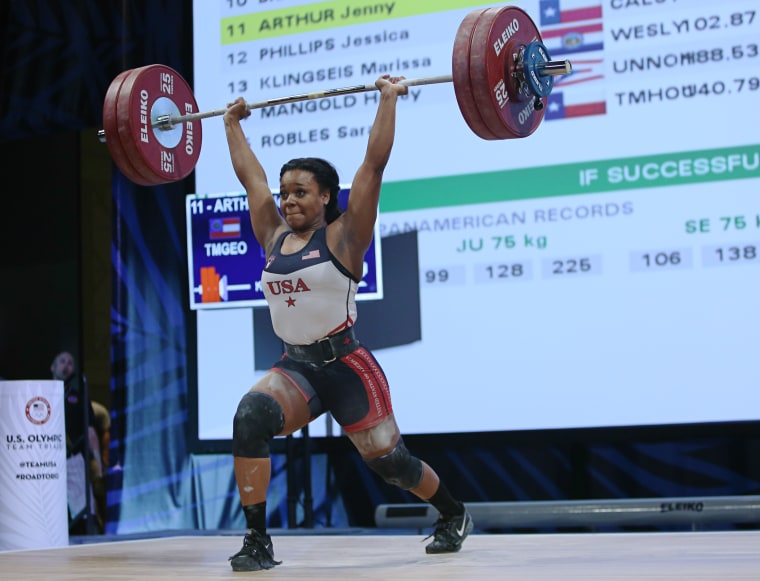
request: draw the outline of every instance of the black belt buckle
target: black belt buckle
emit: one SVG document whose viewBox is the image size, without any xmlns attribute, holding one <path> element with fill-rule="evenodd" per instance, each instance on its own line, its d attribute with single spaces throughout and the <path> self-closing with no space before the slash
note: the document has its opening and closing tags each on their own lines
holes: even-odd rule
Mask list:
<svg viewBox="0 0 760 581">
<path fill-rule="evenodd" d="M 325 337 L 317 342 L 320 346 L 322 353 L 323 364 L 331 363 L 337 359 L 335 354 L 331 340 L 332 337 Z"/>
</svg>

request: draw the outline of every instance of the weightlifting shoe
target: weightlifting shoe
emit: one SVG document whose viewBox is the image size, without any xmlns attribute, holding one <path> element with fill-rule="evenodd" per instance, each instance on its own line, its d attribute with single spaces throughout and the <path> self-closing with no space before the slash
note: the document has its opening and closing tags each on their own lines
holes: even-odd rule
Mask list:
<svg viewBox="0 0 760 581">
<path fill-rule="evenodd" d="M 433 541 L 427 545 L 425 549 L 428 554 L 450 553 L 459 551 L 465 539 L 473 529 L 473 521 L 469 512 L 465 510 L 464 514 L 445 517 L 441 515 L 437 521 L 434 532 L 426 538 L 434 537 Z"/>
<path fill-rule="evenodd" d="M 239 552 L 229 558 L 233 571 L 255 571 L 274 568 L 272 567 L 279 565 L 282 561 L 275 561 L 272 541 L 270 535 L 262 535 L 254 530 L 249 530 L 244 539 L 243 546 Z"/>
</svg>

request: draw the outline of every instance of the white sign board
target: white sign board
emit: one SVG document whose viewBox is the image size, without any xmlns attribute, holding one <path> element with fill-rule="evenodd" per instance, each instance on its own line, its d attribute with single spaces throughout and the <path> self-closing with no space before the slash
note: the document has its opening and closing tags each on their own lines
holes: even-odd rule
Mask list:
<svg viewBox="0 0 760 581">
<path fill-rule="evenodd" d="M 0 504 L 0 550 L 35 549 L 68 546 L 68 537 L 65 418 L 64 413 L 64 389 L 61 380 L 26 380 L 22 381 L 0 381 Z"/>
</svg>

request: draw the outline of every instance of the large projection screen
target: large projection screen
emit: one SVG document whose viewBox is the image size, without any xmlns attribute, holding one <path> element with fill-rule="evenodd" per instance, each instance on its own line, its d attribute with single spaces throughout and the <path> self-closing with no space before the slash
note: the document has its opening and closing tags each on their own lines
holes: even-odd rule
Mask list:
<svg viewBox="0 0 760 581">
<path fill-rule="evenodd" d="M 542 125 L 526 139 L 483 140 L 470 131 L 459 111 L 452 83 L 413 88 L 399 104 L 396 144 L 385 174 L 378 229 L 383 238 L 416 231 L 417 277 L 408 301 L 418 301 L 419 335 L 374 350 L 389 379 L 397 418 L 404 434 L 666 425 L 757 420 L 759 411 L 760 334 L 760 7 L 755 0 L 527 0 L 515 3 L 533 18 L 553 59 L 570 59 L 574 73 L 556 80 Z M 414 78 L 451 74 L 453 43 L 458 26 L 470 11 L 490 5 L 463 0 L 373 2 L 331 1 L 198 0 L 194 6 L 195 95 L 201 110 L 216 110 L 242 95 L 248 102 L 373 82 L 383 72 Z M 277 191 L 280 165 L 295 156 L 322 156 L 334 162 L 347 186 L 361 160 L 378 98 L 374 92 L 255 110 L 244 128 Z M 252 307 L 197 310 L 198 441 L 230 439 L 232 415 L 240 397 L 267 370 L 259 362 L 267 318 Z M 229 161 L 221 116 L 203 121 L 203 147 L 195 175 L 197 194 L 209 195 L 241 191 Z M 409 320 L 390 306 L 385 319 L 403 325 Z M 313 423 L 311 435 L 330 434 L 329 421 Z"/>
</svg>

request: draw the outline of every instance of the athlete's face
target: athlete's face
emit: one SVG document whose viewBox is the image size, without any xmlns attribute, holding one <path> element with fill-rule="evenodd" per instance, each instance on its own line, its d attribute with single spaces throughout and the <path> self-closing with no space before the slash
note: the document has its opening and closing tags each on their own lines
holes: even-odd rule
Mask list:
<svg viewBox="0 0 760 581">
<path fill-rule="evenodd" d="M 288 225 L 295 231 L 320 228 L 325 222 L 325 206 L 329 199 L 329 191 L 321 192 L 312 172 L 304 170 L 291 170 L 283 173 L 280 184 L 280 209 Z"/>
</svg>

